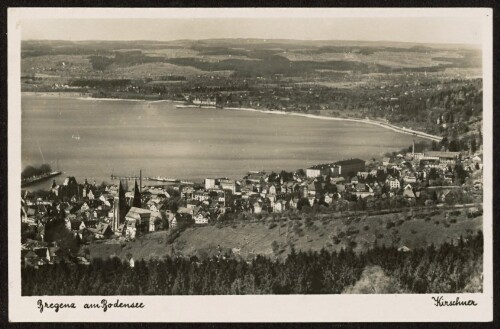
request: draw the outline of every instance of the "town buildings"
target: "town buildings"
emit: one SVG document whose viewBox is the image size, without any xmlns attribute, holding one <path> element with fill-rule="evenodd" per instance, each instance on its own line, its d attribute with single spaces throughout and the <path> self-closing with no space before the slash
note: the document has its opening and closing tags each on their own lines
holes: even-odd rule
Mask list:
<svg viewBox="0 0 500 329">
<path fill-rule="evenodd" d="M 411 206 L 419 202 L 426 205 L 450 201 L 453 195 L 450 191 L 461 187 L 462 181 L 458 174 L 481 174 L 482 159 L 479 155 L 465 156 L 455 152 L 423 152 L 423 156 L 415 157 L 415 152 L 402 155 L 396 155 L 380 161 L 371 162 L 367 165 L 361 159 L 352 159 L 313 166 L 301 172 L 279 174 L 256 171 L 248 172 L 242 179 L 208 178 L 200 185 L 188 185 L 180 183 L 169 187 L 156 186 L 140 187 L 141 193 L 133 193 L 113 184 L 100 185 L 85 183 L 80 185 L 74 177 L 67 177 L 62 185 L 52 184 L 49 198 L 41 198 L 25 191 L 22 193 L 21 220 L 31 231 L 36 232 L 36 240 L 45 245 L 26 248 L 33 253 L 23 253 L 23 262 L 37 266 L 50 263 L 52 258 L 43 256 L 37 248 L 48 246 L 44 241 L 46 225 L 62 218 L 65 228 L 84 243 L 99 239 L 116 239 L 133 240 L 139 235 L 161 230 L 171 230 L 183 225 L 207 225 L 220 221 L 227 215 L 242 213 L 258 215 L 300 210 L 304 207 L 330 207 L 334 209 L 371 203 L 381 200 L 397 199 Z M 482 180 L 476 178 L 470 187 L 475 191 L 480 191 Z M 462 171 L 454 169 L 461 167 Z M 141 202 L 134 202 L 136 198 Z"/>
</svg>

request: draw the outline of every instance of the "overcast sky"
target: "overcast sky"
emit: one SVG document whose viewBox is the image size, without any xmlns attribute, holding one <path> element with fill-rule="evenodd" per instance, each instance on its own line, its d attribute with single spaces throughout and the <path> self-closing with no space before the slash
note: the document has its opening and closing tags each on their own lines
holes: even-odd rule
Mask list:
<svg viewBox="0 0 500 329">
<path fill-rule="evenodd" d="M 440 17 L 418 18 L 413 17 L 395 18 L 360 18 L 316 17 L 314 18 L 187 18 L 143 19 L 39 19 L 23 20 L 21 24 L 22 39 L 51 40 L 163 40 L 229 38 L 295 39 L 300 40 L 352 40 L 375 41 L 396 41 L 430 43 L 452 43 L 481 44 L 482 27 L 480 19 L 463 17 Z"/>
</svg>

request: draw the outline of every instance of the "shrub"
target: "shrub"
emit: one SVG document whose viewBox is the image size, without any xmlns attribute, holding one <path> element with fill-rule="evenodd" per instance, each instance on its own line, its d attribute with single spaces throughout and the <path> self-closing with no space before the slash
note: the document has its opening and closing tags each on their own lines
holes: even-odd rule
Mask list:
<svg viewBox="0 0 500 329">
<path fill-rule="evenodd" d="M 367 225 L 366 225 L 362 228 L 366 231 L 370 230 L 369 229 L 369 226 Z"/>
<path fill-rule="evenodd" d="M 397 222 L 397 226 L 401 226 L 404 222 L 404 220 L 400 220 Z"/>
<path fill-rule="evenodd" d="M 433 223 L 435 223 L 435 225 L 439 225 L 440 223 L 441 222 L 437 220 Z"/>
<path fill-rule="evenodd" d="M 414 234 L 418 233 L 417 232 L 415 229 L 411 229 L 411 233 Z"/>
<path fill-rule="evenodd" d="M 279 244 L 275 241 L 273 241 L 271 245 L 272 247 L 273 252 L 276 254 L 279 252 Z"/>
<path fill-rule="evenodd" d="M 453 218 L 451 220 L 450 218 L 450 223 L 454 223 L 453 224 L 457 222 L 457 219 Z"/>
<path fill-rule="evenodd" d="M 350 235 L 354 235 L 359 233 L 359 229 L 358 229 L 354 227 L 349 227 L 346 232 L 346 234 L 350 236 Z"/>
<path fill-rule="evenodd" d="M 272 222 L 269 226 L 269 229 L 272 229 L 276 227 L 277 225 L 277 224 L 273 222 L 273 224 Z"/>
<path fill-rule="evenodd" d="M 387 228 L 385 229 L 389 229 L 395 226 L 395 223 L 393 221 L 389 221 L 390 222 L 387 222 L 385 227 Z"/>
<path fill-rule="evenodd" d="M 426 217 L 425 220 L 427 222 L 431 221 L 431 217 Z"/>
<path fill-rule="evenodd" d="M 174 230 L 171 230 L 166 239 L 166 243 L 169 244 L 173 243 L 180 235 L 180 231 L 176 229 L 172 229 Z"/>
<path fill-rule="evenodd" d="M 343 220 L 344 225 L 348 226 L 352 224 L 353 220 L 353 219 L 349 217 Z"/>
</svg>

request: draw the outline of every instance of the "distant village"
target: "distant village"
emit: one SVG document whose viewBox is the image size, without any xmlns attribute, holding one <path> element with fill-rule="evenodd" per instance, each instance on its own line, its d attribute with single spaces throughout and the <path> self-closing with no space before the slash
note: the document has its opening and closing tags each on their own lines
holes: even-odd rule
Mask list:
<svg viewBox="0 0 500 329">
<path fill-rule="evenodd" d="M 432 151 L 416 153 L 414 148 L 408 153 L 398 154 L 378 160 L 348 159 L 332 163 L 320 164 L 293 172 L 268 173 L 261 171 L 249 171 L 242 179 L 216 178 L 206 178 L 203 184 L 174 184 L 158 186 L 144 186 L 136 181 L 134 188 L 129 191 L 124 181 L 115 184 L 79 182 L 73 177 L 67 177 L 60 186 L 54 181 L 48 193 L 22 191 L 21 215 L 22 225 L 22 253 L 21 258 L 23 265 L 36 267 L 57 262 L 59 246 L 53 237 L 49 244 L 45 237 L 47 228 L 55 221 L 63 221 L 67 232 L 71 233 L 82 244 L 88 244 L 98 240 L 117 240 L 123 242 L 133 240 L 139 235 L 161 230 L 174 230 L 191 226 L 215 224 L 243 214 L 257 220 L 266 214 L 325 209 L 332 211 L 361 210 L 377 210 L 397 207 L 430 206 L 441 204 L 455 205 L 475 202 L 482 198 L 482 155 L 456 152 Z M 78 257 L 79 263 L 88 264 L 86 257 Z"/>
</svg>

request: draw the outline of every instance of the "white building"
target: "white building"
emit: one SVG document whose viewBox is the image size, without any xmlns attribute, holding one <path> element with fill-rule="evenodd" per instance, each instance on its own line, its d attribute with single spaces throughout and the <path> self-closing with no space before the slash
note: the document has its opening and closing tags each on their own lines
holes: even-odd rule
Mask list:
<svg viewBox="0 0 500 329">
<path fill-rule="evenodd" d="M 315 178 L 320 176 L 321 175 L 321 171 L 320 169 L 312 168 L 307 168 L 306 171 L 306 176 L 309 178 Z"/>
<path fill-rule="evenodd" d="M 215 189 L 215 179 L 213 178 L 205 178 L 205 189 L 208 190 Z"/>
<path fill-rule="evenodd" d="M 400 188 L 400 184 L 399 180 L 396 179 L 392 177 L 388 177 L 386 180 L 386 186 L 387 184 L 390 188 L 391 189 L 398 189 Z"/>
</svg>

